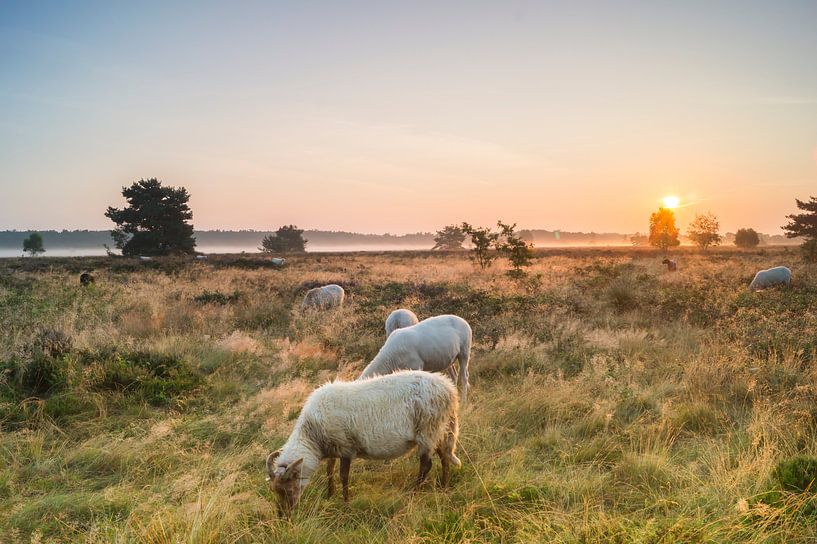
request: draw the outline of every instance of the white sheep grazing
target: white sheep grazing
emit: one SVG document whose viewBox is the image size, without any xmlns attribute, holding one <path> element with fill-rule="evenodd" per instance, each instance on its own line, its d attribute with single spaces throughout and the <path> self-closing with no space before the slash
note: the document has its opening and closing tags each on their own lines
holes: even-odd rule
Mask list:
<svg viewBox="0 0 817 544">
<path fill-rule="evenodd" d="M 445 372 L 454 380 L 454 361 L 459 359 L 459 388 L 463 404 L 467 401 L 468 371 L 472 338 L 472 329 L 465 320 L 455 315 L 442 315 L 426 319 L 414 325 L 396 330 L 391 333 L 378 353 L 363 371 L 359 379 L 380 375 L 385 375 L 401 369 L 422 370 L 430 372 Z"/>
<path fill-rule="evenodd" d="M 780 266 L 762 270 L 757 272 L 749 286 L 750 290 L 759 290 L 782 284 L 788 286 L 791 284 L 791 270 L 784 266 Z"/>
<path fill-rule="evenodd" d="M 314 309 L 327 309 L 339 307 L 343 304 L 345 297 L 345 291 L 341 286 L 334 284 L 324 286 L 315 288 L 308 290 L 301 305 L 301 310 Z"/>
<path fill-rule="evenodd" d="M 322 385 L 309 396 L 288 439 L 282 448 L 268 455 L 266 464 L 269 480 L 276 495 L 279 513 L 288 517 L 323 458 L 329 460 L 330 496 L 332 492 L 331 475 L 335 457 L 342 459 L 340 469 L 344 500 L 348 502 L 348 477 L 351 460 L 357 457 L 372 459 L 392 459 L 402 456 L 416 446 L 421 461 L 416 487 L 423 482 L 432 465 L 431 454 L 436 451 L 442 466 L 442 485 L 448 485 L 450 463 L 462 466 L 455 453 L 458 430 L 458 402 L 456 388 L 446 376 L 418 371 L 403 371 L 394 374 L 350 382 L 337 381 Z"/>
<path fill-rule="evenodd" d="M 411 310 L 405 309 L 399 309 L 392 312 L 385 321 L 385 329 L 388 337 L 394 330 L 411 326 L 417 324 L 419 321 L 416 315 Z"/>
</svg>

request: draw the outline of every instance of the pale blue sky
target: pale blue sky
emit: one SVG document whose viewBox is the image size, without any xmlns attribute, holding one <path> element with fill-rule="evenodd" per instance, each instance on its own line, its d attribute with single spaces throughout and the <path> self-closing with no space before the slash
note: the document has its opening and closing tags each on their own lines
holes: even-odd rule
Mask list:
<svg viewBox="0 0 817 544">
<path fill-rule="evenodd" d="M 336 2 L 155 2 L 5 2 L 0 5 L 0 228 L 109 228 L 104 208 L 121 204 L 120 187 L 145 176 L 190 189 L 196 228 L 268 228 L 291 222 L 303 227 L 379 232 L 413 232 L 463 220 L 488 225 L 500 218 L 528 227 L 627 232 L 645 229 L 649 213 L 666 193 L 676 193 L 689 205 L 678 212 L 682 228 L 695 212 L 712 210 L 728 231 L 745 225 L 776 233 L 795 200 L 817 192 L 817 1 L 801 2 Z"/>
</svg>

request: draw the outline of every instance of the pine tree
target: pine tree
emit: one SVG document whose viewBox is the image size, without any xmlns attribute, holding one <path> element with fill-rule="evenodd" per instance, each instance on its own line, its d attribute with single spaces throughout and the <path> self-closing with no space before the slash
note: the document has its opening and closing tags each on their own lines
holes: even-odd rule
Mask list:
<svg viewBox="0 0 817 544">
<path fill-rule="evenodd" d="M 193 236 L 193 226 L 186 221 L 192 220 L 192 212 L 187 204 L 190 196 L 185 188 L 166 187 L 156 178 L 135 182 L 129 187 L 123 187 L 122 192 L 128 204 L 124 209 L 109 207 L 104 215 L 110 219 L 118 226 L 110 233 L 116 245 L 126 256 L 144 255 L 193 254 L 195 247 L 195 240 Z"/>
<path fill-rule="evenodd" d="M 786 216 L 790 221 L 788 224 L 782 227 L 786 236 L 790 238 L 803 237 L 807 240 L 801 246 L 805 259 L 813 261 L 817 260 L 817 197 L 811 196 L 808 201 L 803 201 L 796 199 L 797 208 L 808 213 L 793 214 Z"/>
</svg>

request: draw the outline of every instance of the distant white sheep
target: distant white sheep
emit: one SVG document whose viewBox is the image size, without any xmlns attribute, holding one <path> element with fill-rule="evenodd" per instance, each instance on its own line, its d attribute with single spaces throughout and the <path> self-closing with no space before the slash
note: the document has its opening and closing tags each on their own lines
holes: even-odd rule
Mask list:
<svg viewBox="0 0 817 544">
<path fill-rule="evenodd" d="M 790 286 L 791 282 L 791 270 L 784 266 L 779 266 L 763 270 L 757 272 L 749 286 L 749 290 L 760 290 L 777 285 L 781 285 Z"/>
<path fill-rule="evenodd" d="M 328 285 L 311 289 L 307 292 L 301 306 L 301 310 L 318 309 L 329 309 L 341 306 L 345 299 L 345 291 L 341 286 L 334 284 Z"/>
<path fill-rule="evenodd" d="M 410 310 L 406 309 L 399 309 L 392 312 L 391 313 L 386 320 L 385 325 L 386 335 L 388 336 L 395 330 L 411 326 L 417 324 L 419 321 L 416 314 Z"/>
<path fill-rule="evenodd" d="M 274 257 L 270 259 L 270 261 L 273 266 L 277 266 L 279 267 L 284 265 L 285 263 L 285 259 L 276 257 Z"/>
<path fill-rule="evenodd" d="M 357 457 L 369 459 L 395 459 L 416 447 L 421 461 L 416 486 L 424 481 L 432 465 L 431 454 L 436 451 L 441 461 L 443 486 L 448 484 L 450 464 L 462 466 L 455 453 L 458 430 L 458 402 L 456 388 L 445 376 L 417 371 L 404 371 L 384 376 L 350 382 L 338 381 L 322 385 L 309 396 L 288 439 L 282 448 L 270 454 L 266 462 L 268 478 L 276 495 L 279 513 L 287 517 L 298 502 L 304 489 L 317 469 L 322 459 L 329 459 L 328 473 L 330 477 L 329 493 L 332 493 L 331 475 L 335 458 L 341 458 L 341 478 L 344 500 L 348 502 L 348 479 L 351 460 Z"/>
<path fill-rule="evenodd" d="M 378 353 L 361 374 L 360 379 L 378 375 L 385 375 L 401 369 L 422 370 L 433 372 L 445 371 L 454 380 L 454 361 L 459 359 L 459 389 L 463 403 L 467 401 L 468 371 L 472 338 L 472 329 L 465 320 L 455 315 L 442 315 L 426 319 L 414 325 L 396 330 L 391 333 Z"/>
</svg>

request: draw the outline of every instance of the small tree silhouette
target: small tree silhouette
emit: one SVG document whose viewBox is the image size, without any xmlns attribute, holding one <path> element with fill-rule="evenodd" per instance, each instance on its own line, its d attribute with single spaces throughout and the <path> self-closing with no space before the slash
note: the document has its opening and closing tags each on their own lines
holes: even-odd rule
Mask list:
<svg viewBox="0 0 817 544">
<path fill-rule="evenodd" d="M 435 244 L 432 248 L 432 250 L 458 250 L 463 249 L 462 245 L 466 237 L 466 234 L 459 225 L 448 225 L 436 233 L 434 240 Z"/>
<path fill-rule="evenodd" d="M 471 260 L 477 263 L 483 270 L 489 267 L 496 258 L 496 255 L 492 251 L 499 237 L 499 233 L 493 232 L 489 228 L 475 227 L 463 221 L 460 229 L 469 237 L 472 245 L 472 252 L 470 256 Z"/>
<path fill-rule="evenodd" d="M 37 232 L 32 232 L 27 238 L 23 240 L 23 251 L 29 253 L 30 256 L 35 256 L 46 251 L 43 246 L 43 240 L 41 234 Z"/>
<path fill-rule="evenodd" d="M 303 238 L 303 230 L 298 228 L 294 225 L 286 225 L 281 227 L 272 235 L 265 236 L 261 242 L 262 246 L 260 250 L 266 253 L 303 253 L 308 240 Z"/>
<path fill-rule="evenodd" d="M 703 214 L 697 214 L 689 226 L 687 236 L 701 248 L 705 250 L 710 246 L 718 246 L 722 240 L 722 236 L 719 233 L 719 222 L 714 214 L 710 213 Z"/>
<path fill-rule="evenodd" d="M 759 245 L 760 241 L 758 233 L 753 228 L 741 228 L 736 232 L 734 242 L 737 247 L 744 248 L 751 248 Z"/>
<path fill-rule="evenodd" d="M 518 276 L 524 275 L 523 267 L 530 267 L 533 254 L 533 245 L 523 240 L 515 231 L 516 224 L 511 225 L 505 224 L 500 220 L 497 224 L 500 230 L 500 240 L 497 244 L 498 251 L 506 256 L 509 260 L 513 269 L 512 274 Z"/>
</svg>

